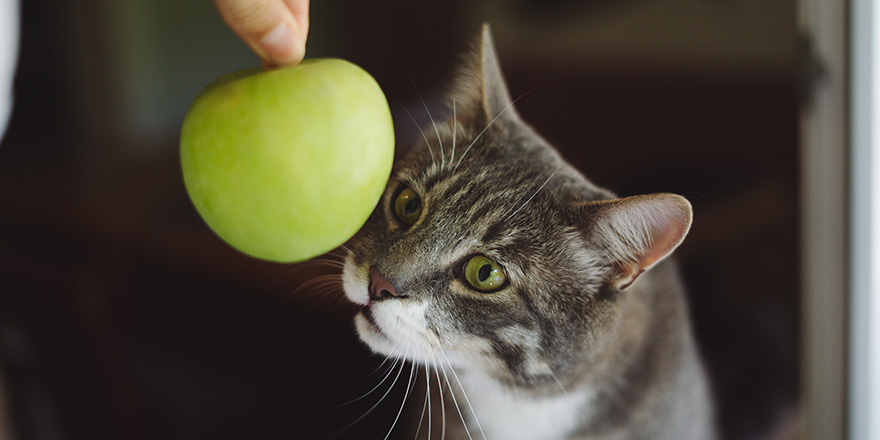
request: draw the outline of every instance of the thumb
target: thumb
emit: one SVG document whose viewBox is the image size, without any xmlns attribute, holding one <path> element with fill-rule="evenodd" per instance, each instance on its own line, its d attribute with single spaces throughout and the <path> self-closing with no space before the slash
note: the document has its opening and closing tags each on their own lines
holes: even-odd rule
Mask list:
<svg viewBox="0 0 880 440">
<path fill-rule="evenodd" d="M 282 0 L 214 0 L 214 1 L 224 20 L 235 33 L 269 66 L 297 65 L 305 56 L 305 34 L 289 9 Z"/>
</svg>

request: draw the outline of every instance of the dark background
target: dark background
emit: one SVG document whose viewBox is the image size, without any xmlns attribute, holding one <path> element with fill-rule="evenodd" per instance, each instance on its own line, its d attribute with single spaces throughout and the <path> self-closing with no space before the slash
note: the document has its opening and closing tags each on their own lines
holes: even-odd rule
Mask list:
<svg viewBox="0 0 880 440">
<path fill-rule="evenodd" d="M 14 438 L 28 439 L 326 438 L 368 410 L 386 388 L 355 403 L 339 406 L 370 390 L 381 379 L 380 360 L 358 343 L 351 322 L 352 311 L 334 290 L 313 280 L 334 270 L 323 264 L 279 265 L 248 259 L 221 243 L 201 222 L 184 193 L 177 156 L 177 135 L 184 112 L 201 87 L 223 73 L 260 63 L 224 26 L 208 0 L 28 0 L 23 4 L 22 41 L 13 118 L 0 150 L 0 366 Z M 795 71 L 796 30 L 794 1 L 722 0 L 509 0 L 444 2 L 315 0 L 308 56 L 348 58 L 376 76 L 390 100 L 401 145 L 418 134 L 405 109 L 421 123 L 427 120 L 415 90 L 436 110 L 443 107 L 442 91 L 458 58 L 485 20 L 492 24 L 502 68 L 522 115 L 596 183 L 625 195 L 669 190 L 687 196 L 696 207 L 693 231 L 677 253 L 689 288 L 695 325 L 717 392 L 725 439 L 765 438 L 790 414 L 798 397 L 798 101 Z M 404 388 L 398 385 L 375 411 L 341 438 L 383 438 L 399 407 Z"/>
</svg>

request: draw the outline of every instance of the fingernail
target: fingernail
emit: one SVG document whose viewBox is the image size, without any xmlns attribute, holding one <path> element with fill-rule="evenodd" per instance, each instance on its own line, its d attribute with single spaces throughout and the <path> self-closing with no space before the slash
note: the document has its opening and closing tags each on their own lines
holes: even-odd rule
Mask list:
<svg viewBox="0 0 880 440">
<path fill-rule="evenodd" d="M 296 42 L 296 37 L 290 28 L 287 23 L 281 23 L 261 39 L 259 44 L 263 49 L 274 64 L 282 64 L 290 61 L 295 50 Z"/>
</svg>

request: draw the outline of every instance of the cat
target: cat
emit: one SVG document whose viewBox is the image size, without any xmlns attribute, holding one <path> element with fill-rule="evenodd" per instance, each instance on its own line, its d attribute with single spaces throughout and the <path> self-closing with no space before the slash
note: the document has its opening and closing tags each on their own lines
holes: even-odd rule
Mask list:
<svg viewBox="0 0 880 440">
<path fill-rule="evenodd" d="M 362 308 L 354 320 L 359 337 L 375 352 L 410 362 L 408 371 L 400 360 L 389 373 L 408 379 L 407 399 L 415 399 L 408 424 L 420 438 L 557 439 L 643 439 L 710 440 L 716 438 L 713 404 L 706 376 L 693 338 L 685 296 L 674 262 L 666 257 L 683 241 L 692 221 L 691 203 L 679 195 L 657 194 L 620 198 L 588 181 L 518 117 L 501 75 L 487 24 L 455 81 L 449 97 L 450 115 L 442 122 L 427 127 L 428 137 L 394 165 L 387 189 L 365 226 L 347 243 L 342 279 L 346 297 Z M 415 382 L 424 388 L 416 398 Z"/>
</svg>

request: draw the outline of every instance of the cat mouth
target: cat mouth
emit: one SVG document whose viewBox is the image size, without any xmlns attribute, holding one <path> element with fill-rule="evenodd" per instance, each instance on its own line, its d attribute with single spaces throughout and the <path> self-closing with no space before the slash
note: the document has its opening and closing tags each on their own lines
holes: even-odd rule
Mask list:
<svg viewBox="0 0 880 440">
<path fill-rule="evenodd" d="M 372 307 L 371 309 L 370 305 L 366 305 L 361 308 L 361 312 L 367 321 L 372 325 L 378 329 L 379 327 L 372 312 Z"/>
<path fill-rule="evenodd" d="M 366 305 L 361 308 L 361 314 L 369 325 L 369 330 L 377 334 L 383 338 L 388 339 L 388 336 L 384 333 L 382 329 L 379 325 L 373 313 L 372 309 L 370 305 Z"/>
</svg>

